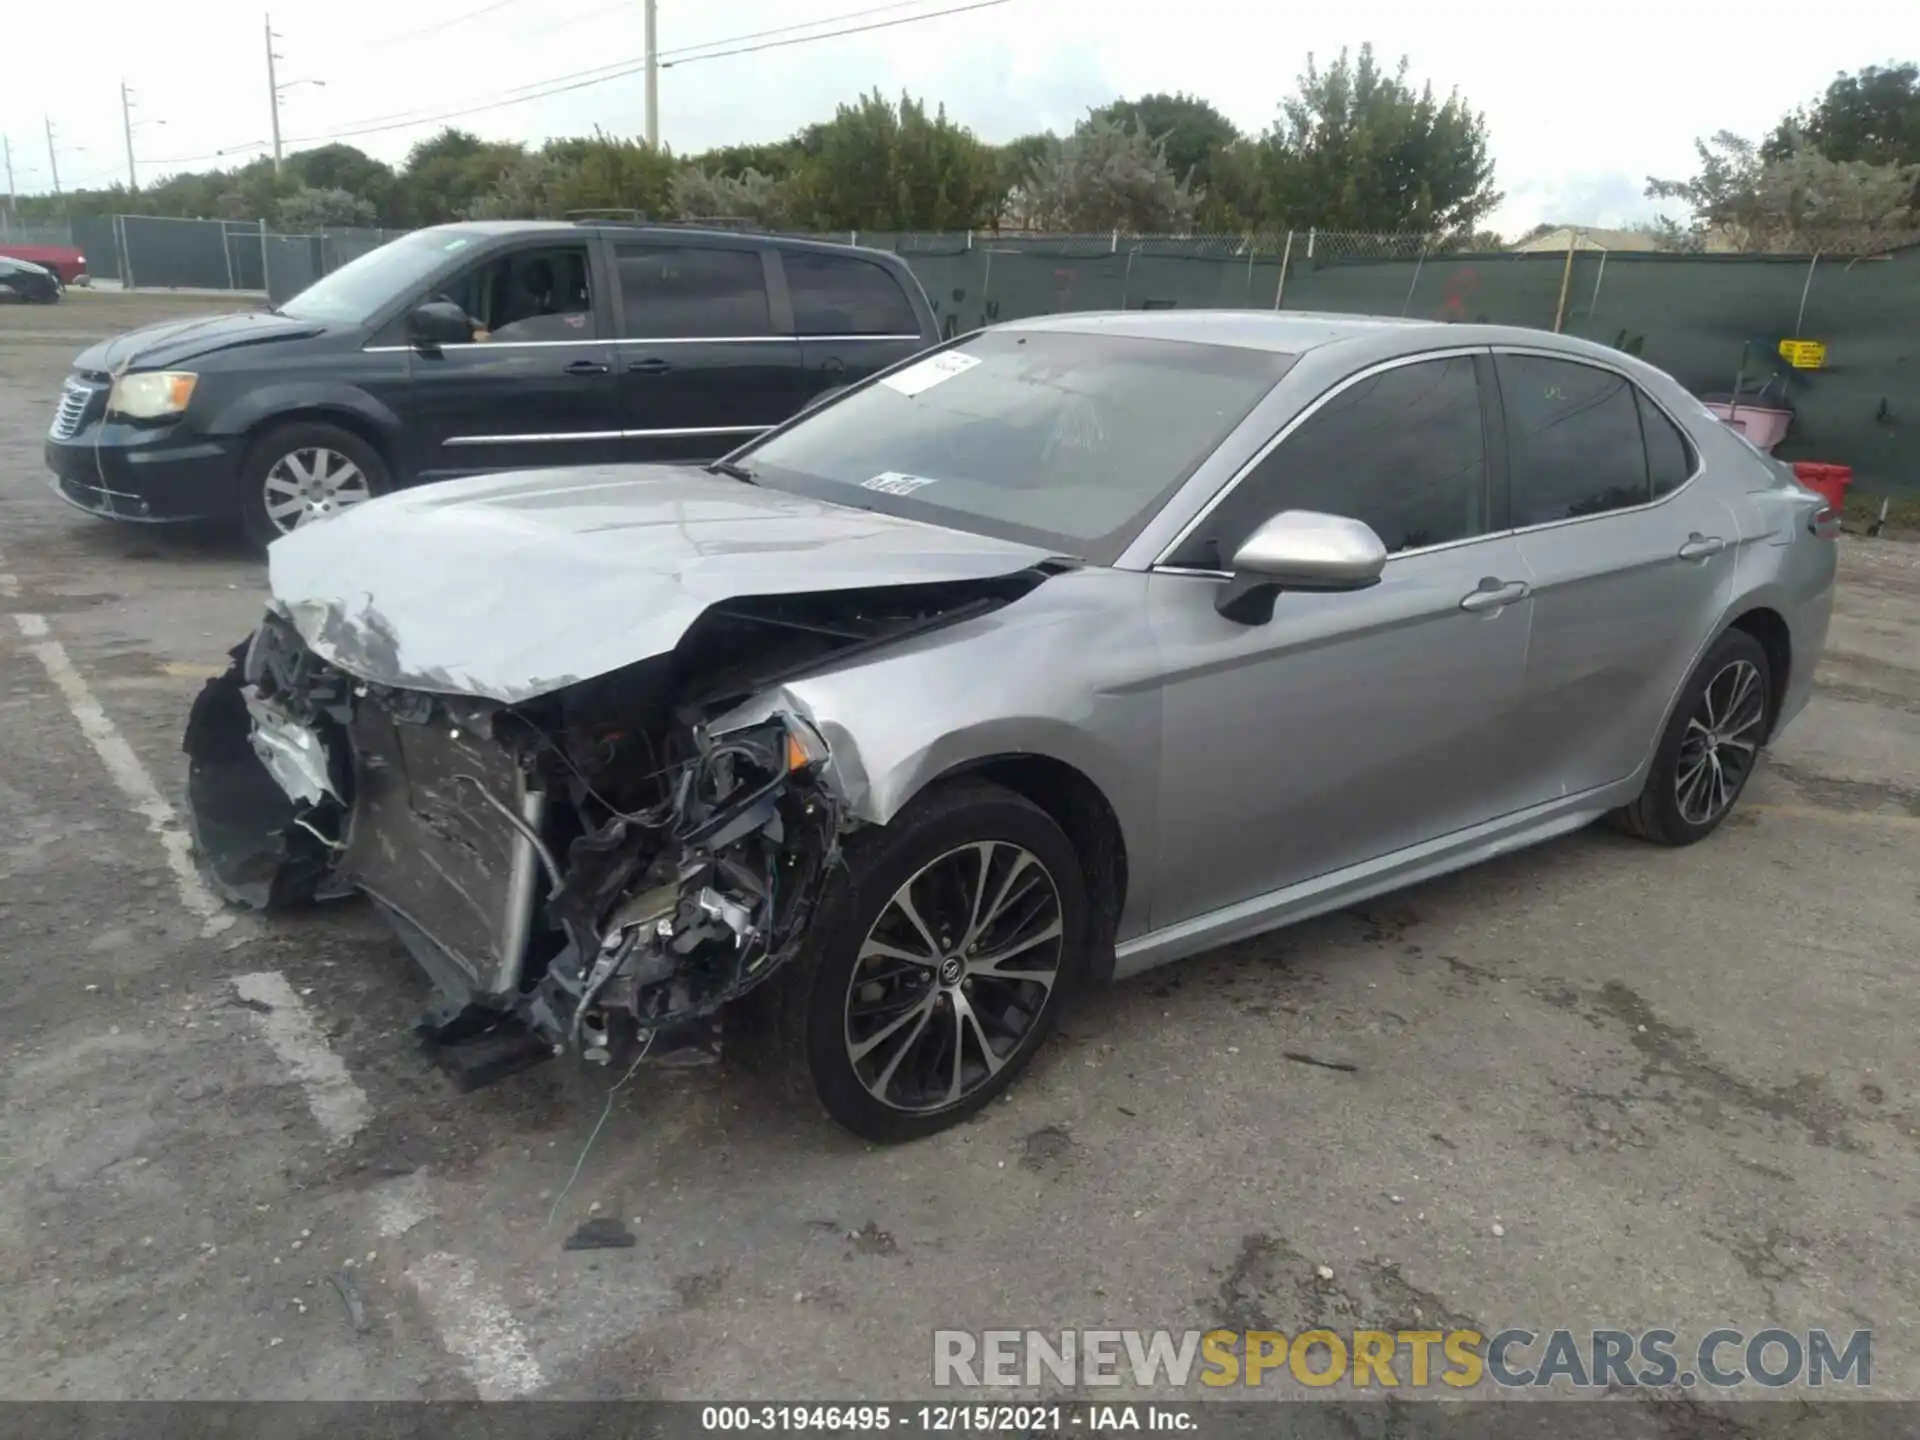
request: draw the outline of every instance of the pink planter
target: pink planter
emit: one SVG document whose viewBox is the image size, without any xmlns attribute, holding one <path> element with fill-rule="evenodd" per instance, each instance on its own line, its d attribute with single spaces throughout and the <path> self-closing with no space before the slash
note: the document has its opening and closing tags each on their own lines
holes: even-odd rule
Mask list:
<svg viewBox="0 0 1920 1440">
<path fill-rule="evenodd" d="M 1793 417 L 1793 412 L 1761 405 L 1737 404 L 1721 401 L 1706 401 L 1706 407 L 1724 422 L 1741 431 L 1749 442 L 1763 453 L 1771 453 L 1785 436 Z"/>
</svg>

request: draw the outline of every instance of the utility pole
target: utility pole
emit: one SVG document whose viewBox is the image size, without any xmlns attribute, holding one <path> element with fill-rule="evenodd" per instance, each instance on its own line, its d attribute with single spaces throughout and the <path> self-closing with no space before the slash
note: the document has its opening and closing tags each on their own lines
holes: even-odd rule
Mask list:
<svg viewBox="0 0 1920 1440">
<path fill-rule="evenodd" d="M 16 212 L 14 171 L 9 137 L 0 136 L 0 149 L 4 149 L 4 154 L 7 183 L 7 212 L 10 216 Z"/>
<path fill-rule="evenodd" d="M 644 0 L 644 31 L 646 62 L 646 88 L 645 137 L 649 147 L 657 150 L 659 145 L 659 78 L 657 32 L 657 0 Z"/>
<path fill-rule="evenodd" d="M 123 78 L 120 86 L 123 115 L 123 131 L 125 143 L 129 185 L 130 192 L 137 192 L 138 188 L 131 129 L 130 108 L 130 93 L 127 85 Z"/>
<path fill-rule="evenodd" d="M 265 18 L 266 55 L 271 107 L 271 132 L 275 174 L 280 173 L 282 166 L 282 148 L 279 115 L 280 88 L 277 83 L 275 68 L 276 57 L 273 48 L 274 34 L 271 29 L 270 13 Z"/>
<path fill-rule="evenodd" d="M 51 174 L 53 192 L 57 197 L 61 194 L 53 132 L 50 116 L 43 116 L 44 120 Z"/>
</svg>

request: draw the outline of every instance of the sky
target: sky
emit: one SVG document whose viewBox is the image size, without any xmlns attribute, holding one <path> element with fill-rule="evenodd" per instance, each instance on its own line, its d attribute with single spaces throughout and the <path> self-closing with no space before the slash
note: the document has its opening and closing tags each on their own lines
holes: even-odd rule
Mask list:
<svg viewBox="0 0 1920 1440">
<path fill-rule="evenodd" d="M 1814 98 L 1837 72 L 1901 58 L 1884 52 L 1887 8 L 1867 0 L 1830 0 L 1816 8 L 1755 0 L 1738 9 L 1679 0 L 1615 0 L 1606 7 L 1356 0 L 1288 8 L 1263 0 L 1009 0 L 942 16 L 969 0 L 658 0 L 661 141 L 677 152 L 782 137 L 874 87 L 939 103 L 988 142 L 1070 125 L 1089 108 L 1121 95 L 1183 90 L 1208 98 L 1244 130 L 1266 127 L 1312 52 L 1322 60 L 1369 40 L 1388 61 L 1407 56 L 1412 80 L 1460 91 L 1485 115 L 1503 201 L 1491 224 L 1509 235 L 1541 223 L 1627 228 L 1660 212 L 1642 195 L 1647 175 L 1690 176 L 1693 138 L 1724 128 L 1759 137 L 1791 106 Z M 290 150 L 338 137 L 393 163 L 447 118 L 486 137 L 530 141 L 593 130 L 636 136 L 644 130 L 645 80 L 640 72 L 527 100 L 515 93 L 644 57 L 643 0 L 278 0 L 273 15 L 283 134 Z M 198 0 L 192 8 L 132 0 L 89 0 L 86 24 L 47 44 L 8 45 L 0 55 L 0 123 L 22 194 L 52 189 L 46 121 L 65 190 L 127 178 L 119 87 L 131 88 L 134 152 L 141 181 L 261 154 L 270 133 L 264 11 L 243 0 Z M 884 25 L 800 44 L 778 43 L 837 29 Z M 770 47 L 715 58 L 714 50 Z"/>
</svg>

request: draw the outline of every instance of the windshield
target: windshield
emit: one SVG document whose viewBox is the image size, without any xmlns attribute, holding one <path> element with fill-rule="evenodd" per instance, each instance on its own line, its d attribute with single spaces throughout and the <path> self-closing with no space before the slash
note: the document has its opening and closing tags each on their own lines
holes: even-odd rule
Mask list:
<svg viewBox="0 0 1920 1440">
<path fill-rule="evenodd" d="M 280 313 L 293 318 L 326 324 L 361 325 L 397 297 L 414 292 L 451 257 L 474 244 L 475 236 L 443 228 L 414 232 L 376 248 L 323 277 L 280 307 Z"/>
<path fill-rule="evenodd" d="M 1111 563 L 1158 508 L 1239 423 L 1290 367 L 1295 357 L 1270 351 L 1089 333 L 995 329 L 920 360 L 834 403 L 740 456 L 760 482 L 845 504 L 1031 543 L 1104 564 Z"/>
</svg>

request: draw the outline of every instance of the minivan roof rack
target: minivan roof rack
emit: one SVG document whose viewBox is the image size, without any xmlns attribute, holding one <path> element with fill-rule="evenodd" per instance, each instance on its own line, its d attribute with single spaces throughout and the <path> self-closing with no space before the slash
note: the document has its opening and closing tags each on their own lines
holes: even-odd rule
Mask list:
<svg viewBox="0 0 1920 1440">
<path fill-rule="evenodd" d="M 627 208 L 592 208 L 566 211 L 565 218 L 573 223 L 592 223 L 598 221 L 617 221 L 640 224 L 653 223 L 643 211 Z"/>
</svg>

